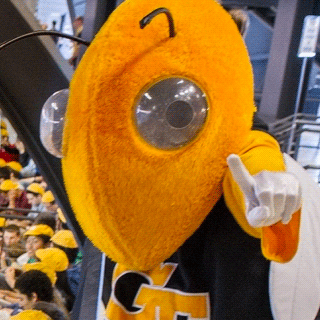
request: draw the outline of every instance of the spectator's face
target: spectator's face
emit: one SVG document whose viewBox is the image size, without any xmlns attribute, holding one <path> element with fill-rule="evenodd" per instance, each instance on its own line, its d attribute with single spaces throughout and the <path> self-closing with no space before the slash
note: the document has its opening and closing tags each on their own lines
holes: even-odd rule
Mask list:
<svg viewBox="0 0 320 320">
<path fill-rule="evenodd" d="M 15 199 L 20 196 L 21 192 L 21 190 L 19 189 L 11 189 L 13 190 L 9 190 L 7 194 L 8 198 L 11 199 Z"/>
<path fill-rule="evenodd" d="M 8 191 L 0 191 L 2 196 L 7 199 L 8 199 Z M 1 182 L 5 180 L 4 178 Z"/>
<path fill-rule="evenodd" d="M 29 256 L 29 257 L 34 256 L 36 250 L 40 249 L 45 247 L 45 245 L 43 241 L 40 237 L 34 236 L 28 236 L 27 240 L 26 241 L 26 250 Z"/>
<path fill-rule="evenodd" d="M 13 232 L 5 231 L 3 236 L 4 242 L 4 243 L 6 246 L 10 246 L 15 244 L 19 242 L 20 238 L 20 235 L 15 232 Z"/>
<path fill-rule="evenodd" d="M 46 211 L 55 212 L 57 211 L 58 205 L 55 203 L 54 202 L 52 203 L 45 202 L 44 204 L 46 208 Z"/>
<path fill-rule="evenodd" d="M 37 205 L 41 203 L 41 195 L 36 195 L 31 193 L 27 193 L 27 197 L 28 201 L 31 205 Z"/>
</svg>

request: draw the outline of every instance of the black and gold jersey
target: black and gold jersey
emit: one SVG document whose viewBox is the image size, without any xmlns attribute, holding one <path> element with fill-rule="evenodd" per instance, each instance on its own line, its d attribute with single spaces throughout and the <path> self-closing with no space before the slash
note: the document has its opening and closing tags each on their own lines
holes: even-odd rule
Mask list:
<svg viewBox="0 0 320 320">
<path fill-rule="evenodd" d="M 106 279 L 105 297 L 107 301 L 106 316 L 108 320 L 128 319 L 185 320 L 197 319 L 205 320 L 222 319 L 220 320 L 233 319 L 249 320 L 256 319 L 273 319 L 271 313 L 268 290 L 268 283 L 270 262 L 261 254 L 260 240 L 250 236 L 241 229 L 227 208 L 222 197 L 196 232 L 167 260 L 154 269 L 147 272 L 139 272 L 128 270 L 119 264 L 115 265 L 110 261 L 106 262 L 110 279 Z M 113 268 L 112 275 L 109 268 Z"/>
</svg>

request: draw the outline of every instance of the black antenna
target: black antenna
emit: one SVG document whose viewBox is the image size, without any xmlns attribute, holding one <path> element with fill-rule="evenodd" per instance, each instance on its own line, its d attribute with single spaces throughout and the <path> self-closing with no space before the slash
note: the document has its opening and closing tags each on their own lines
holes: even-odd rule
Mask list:
<svg viewBox="0 0 320 320">
<path fill-rule="evenodd" d="M 162 8 L 164 7 L 156 9 L 143 18 L 140 22 L 140 28 L 142 29 L 148 24 L 149 24 L 154 17 L 161 13 L 165 13 L 167 17 L 169 24 L 169 37 L 175 37 L 176 34 L 175 31 L 173 18 L 170 12 L 167 8 Z"/>
<path fill-rule="evenodd" d="M 0 50 L 14 43 L 23 39 L 35 36 L 52 35 L 50 36 L 54 35 L 60 37 L 67 38 L 80 43 L 81 44 L 88 46 L 90 45 L 90 42 L 84 40 L 78 37 L 74 37 L 74 36 L 58 32 L 59 31 L 41 30 L 37 30 L 17 37 L 13 39 L 9 40 L 6 41 L 0 44 Z"/>
</svg>

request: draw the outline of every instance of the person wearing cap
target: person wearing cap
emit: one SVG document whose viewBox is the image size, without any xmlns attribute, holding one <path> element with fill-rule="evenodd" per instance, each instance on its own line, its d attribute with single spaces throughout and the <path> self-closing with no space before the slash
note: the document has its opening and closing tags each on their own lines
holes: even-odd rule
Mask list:
<svg viewBox="0 0 320 320">
<path fill-rule="evenodd" d="M 73 235 L 72 231 L 68 230 L 61 230 L 57 232 L 51 239 L 53 246 L 62 250 L 66 253 L 69 261 L 69 265 L 66 273 L 68 284 L 74 296 L 76 296 L 80 280 L 81 262 L 76 263 L 76 258 L 77 260 L 79 250 L 78 249 L 78 245 Z"/>
<path fill-rule="evenodd" d="M 69 263 L 68 259 L 65 253 L 61 250 L 57 248 L 46 248 L 44 249 L 38 249 L 35 253 L 36 262 L 28 263 L 23 266 L 23 270 L 27 271 L 30 270 L 40 270 L 46 273 L 49 277 L 52 283 L 65 300 L 65 305 L 68 311 L 71 311 L 75 297 L 71 291 L 69 287 L 68 282 L 66 276 L 66 271 L 68 267 Z"/>
<path fill-rule="evenodd" d="M 54 214 L 46 212 L 41 212 L 35 220 L 34 219 L 33 225 L 36 225 L 43 224 L 47 225 L 52 228 L 52 230 L 56 231 L 56 218 Z"/>
<path fill-rule="evenodd" d="M 69 265 L 73 264 L 77 256 L 78 250 L 78 245 L 71 230 L 59 230 L 59 231 L 55 233 L 51 239 L 53 246 L 54 247 L 58 248 L 64 251 L 68 257 Z"/>
<path fill-rule="evenodd" d="M 19 184 L 19 188 L 23 190 L 26 188 L 21 184 L 20 179 L 20 174 L 22 167 L 20 163 L 16 161 L 10 161 L 9 163 L 8 161 L 4 167 L 9 173 L 9 179 L 14 182 Z"/>
<path fill-rule="evenodd" d="M 71 290 L 68 282 L 67 275 L 67 269 L 69 265 L 69 261 L 67 256 L 65 252 L 59 248 L 55 248 L 51 247 L 52 248 L 39 249 L 34 253 L 39 262 L 55 271 L 57 276 L 57 280 L 55 284 L 56 287 L 62 295 L 66 302 L 67 310 L 71 311 L 75 298 L 75 296 Z"/>
<path fill-rule="evenodd" d="M 65 253 L 61 250 L 57 248 L 44 248 L 36 250 L 34 255 L 34 259 L 31 260 L 27 263 L 22 266 L 22 270 L 26 271 L 35 270 L 39 270 L 45 273 L 49 278 L 53 287 L 56 285 L 58 278 L 59 272 L 63 272 L 67 269 L 68 265 L 68 259 Z M 15 281 L 15 276 L 10 276 L 7 280 L 8 284 L 13 288 Z"/>
<path fill-rule="evenodd" d="M 28 201 L 25 191 L 21 189 L 19 184 L 9 179 L 3 181 L 0 185 L 0 192 L 7 198 L 8 202 L 8 208 L 15 208 L 30 209 L 31 205 Z M 20 212 L 15 212 L 15 214 L 20 215 L 25 215 L 24 213 Z"/>
<path fill-rule="evenodd" d="M 37 261 L 35 257 L 35 252 L 39 249 L 48 247 L 50 244 L 50 240 L 54 233 L 54 232 L 50 226 L 43 224 L 37 224 L 39 225 L 34 225 L 29 228 L 24 234 L 25 240 L 26 253 L 22 255 L 17 258 L 17 264 L 21 266 L 25 264 Z"/>
<path fill-rule="evenodd" d="M 56 212 L 58 208 L 58 206 L 52 193 L 49 189 L 48 191 L 45 192 L 42 197 L 42 201 L 45 207 L 46 207 L 46 211 L 51 212 Z"/>
<path fill-rule="evenodd" d="M 47 211 L 45 206 L 42 202 L 42 197 L 45 192 L 41 185 L 37 183 L 31 183 L 26 189 L 28 201 L 32 205 L 31 210 L 36 211 L 38 212 L 31 212 L 26 216 L 30 217 L 35 218 L 39 215 L 39 212 Z"/>
<path fill-rule="evenodd" d="M 20 173 L 22 169 L 22 167 L 20 163 L 16 161 L 9 161 L 11 162 L 7 162 L 5 166 L 7 167 L 10 173 L 10 178 L 12 181 L 16 181 L 20 179 Z"/>
<path fill-rule="evenodd" d="M 1 128 L 1 143 L 0 154 L 0 158 L 4 159 L 6 162 L 15 161 L 19 161 L 19 152 L 15 145 L 14 144 L 10 144 L 9 139 L 9 133 L 7 129 L 3 128 Z"/>
<path fill-rule="evenodd" d="M 64 251 L 58 248 L 48 247 L 50 248 L 45 248 L 36 250 L 35 255 L 37 259 L 54 270 L 56 272 L 62 272 L 66 270 L 68 268 L 69 262 L 68 258 Z"/>
<path fill-rule="evenodd" d="M 51 251 L 44 251 L 47 249 L 42 249 L 41 247 L 41 243 L 36 242 L 37 240 L 47 238 L 48 243 L 53 234 L 53 232 L 51 228 L 45 225 L 37 225 L 32 227 L 24 234 L 28 237 L 27 242 L 28 245 L 28 240 L 33 239 L 35 242 L 29 244 L 33 246 L 32 253 L 28 253 L 31 258 L 29 258 L 28 262 L 19 267 L 18 259 L 16 265 L 13 265 L 5 269 L 4 276 L 4 282 L 1 276 L 0 288 L 9 290 L 15 287 L 17 277 L 22 271 L 39 270 L 45 273 L 49 277 L 51 285 L 54 286 L 57 280 L 57 272 L 63 271 L 67 268 L 68 264 L 68 259 L 65 253 L 57 248 L 53 253 L 52 250 L 54 248 L 47 248 Z M 34 250 L 37 245 L 40 249 Z M 27 250 L 31 250 L 30 249 L 27 244 Z M 54 252 L 58 250 L 60 252 Z"/>
</svg>

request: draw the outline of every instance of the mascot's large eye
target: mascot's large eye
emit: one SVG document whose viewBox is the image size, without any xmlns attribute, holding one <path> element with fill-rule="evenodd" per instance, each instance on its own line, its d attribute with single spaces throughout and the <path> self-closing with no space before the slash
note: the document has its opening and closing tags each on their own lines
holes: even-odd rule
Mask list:
<svg viewBox="0 0 320 320">
<path fill-rule="evenodd" d="M 43 145 L 48 152 L 57 157 L 62 158 L 62 141 L 64 122 L 67 105 L 69 94 L 69 89 L 64 89 L 55 93 L 48 98 L 44 105 L 42 109 L 40 123 L 40 139 Z"/>
<path fill-rule="evenodd" d="M 208 105 L 205 93 L 193 82 L 185 78 L 176 78 L 168 78 L 157 82 L 150 87 L 139 96 L 135 109 L 134 119 L 138 131 L 145 141 L 157 148 L 167 150 L 177 149 L 188 144 L 196 137 L 203 127 L 208 113 Z"/>
</svg>

